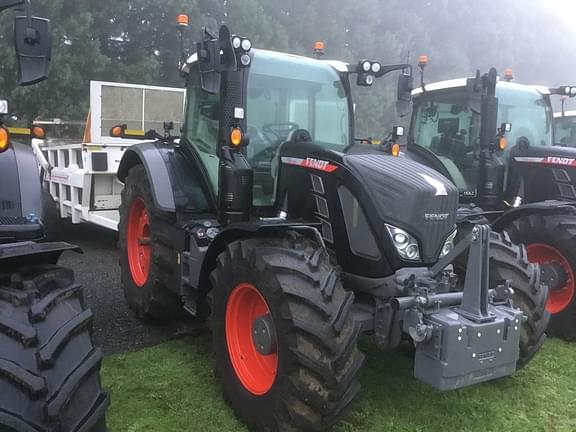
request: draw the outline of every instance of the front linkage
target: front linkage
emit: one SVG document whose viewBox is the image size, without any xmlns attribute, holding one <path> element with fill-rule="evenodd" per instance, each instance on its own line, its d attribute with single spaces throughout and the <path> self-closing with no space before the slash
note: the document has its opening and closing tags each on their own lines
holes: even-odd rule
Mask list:
<svg viewBox="0 0 576 432">
<path fill-rule="evenodd" d="M 381 348 L 388 349 L 397 346 L 403 333 L 408 334 L 416 346 L 415 377 L 441 390 L 453 389 L 509 375 L 515 371 L 520 352 L 520 331 L 524 312 L 513 307 L 512 297 L 514 293 L 508 280 L 490 289 L 489 282 L 490 237 L 499 235 L 492 232 L 488 225 L 476 225 L 468 236 L 460 242 L 454 250 L 431 268 L 398 272 L 395 277 L 396 290 L 403 294 L 389 302 L 378 298 L 374 318 L 375 341 Z M 462 291 L 456 291 L 458 278 L 452 271 L 451 263 L 455 261 L 468 250 L 467 266 L 468 270 Z"/>
</svg>

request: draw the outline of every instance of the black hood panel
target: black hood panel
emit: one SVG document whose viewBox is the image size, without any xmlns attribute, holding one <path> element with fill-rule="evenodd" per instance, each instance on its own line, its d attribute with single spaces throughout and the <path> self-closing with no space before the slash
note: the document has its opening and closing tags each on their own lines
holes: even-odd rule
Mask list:
<svg viewBox="0 0 576 432">
<path fill-rule="evenodd" d="M 510 155 L 510 168 L 509 173 L 507 199 L 514 201 L 516 195 L 522 196 L 524 203 L 528 203 L 554 199 L 569 201 L 576 201 L 576 149 L 560 147 L 531 147 L 524 148 L 514 147 Z"/>
<path fill-rule="evenodd" d="M 379 153 L 368 153 L 366 154 L 351 154 L 343 156 L 343 161 L 362 185 L 372 200 L 382 224 L 387 223 L 403 229 L 413 235 L 419 241 L 422 258 L 426 262 L 431 262 L 436 260 L 446 238 L 454 229 L 458 204 L 458 190 L 449 180 L 434 170 L 411 160 Z"/>
</svg>

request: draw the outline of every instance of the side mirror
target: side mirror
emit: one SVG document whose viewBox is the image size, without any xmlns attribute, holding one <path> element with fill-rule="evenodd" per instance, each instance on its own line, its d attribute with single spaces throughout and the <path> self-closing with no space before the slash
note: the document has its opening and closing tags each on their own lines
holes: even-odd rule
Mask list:
<svg viewBox="0 0 576 432">
<path fill-rule="evenodd" d="M 9 114 L 9 110 L 8 101 L 4 100 L 0 100 L 0 115 L 5 115 Z"/>
<path fill-rule="evenodd" d="M 410 106 L 412 98 L 413 83 L 413 79 L 411 74 L 403 73 L 398 77 L 397 90 L 397 99 L 396 106 L 397 114 L 401 117 L 405 117 L 410 111 Z"/>
<path fill-rule="evenodd" d="M 474 113 L 479 114 L 481 110 L 481 101 L 483 93 L 483 84 L 482 79 L 480 75 L 480 71 L 478 69 L 475 77 L 467 79 L 467 84 L 466 88 L 468 99 L 468 105 Z"/>
<path fill-rule="evenodd" d="M 24 0 L 0 0 L 0 11 L 20 5 L 24 3 Z"/>
<path fill-rule="evenodd" d="M 46 18 L 18 16 L 15 18 L 14 33 L 15 46 L 18 59 L 19 71 L 18 80 L 20 85 L 24 86 L 29 85 L 45 80 L 48 75 L 48 69 L 51 56 L 51 44 L 50 21 Z"/>
</svg>

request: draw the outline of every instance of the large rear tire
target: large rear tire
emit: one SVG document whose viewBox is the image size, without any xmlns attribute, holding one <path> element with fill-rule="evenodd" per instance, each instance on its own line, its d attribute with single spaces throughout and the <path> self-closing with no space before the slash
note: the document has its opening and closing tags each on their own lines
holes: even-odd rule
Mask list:
<svg viewBox="0 0 576 432">
<path fill-rule="evenodd" d="M 212 330 L 217 369 L 223 388 L 224 395 L 240 418 L 254 431 L 282 431 L 295 430 L 318 431 L 328 428 L 343 416 L 360 389 L 357 376 L 364 358 L 356 346 L 360 326 L 352 319 L 351 312 L 354 295 L 342 287 L 337 270 L 330 263 L 327 253 L 312 242 L 297 235 L 278 238 L 247 239 L 233 242 L 219 255 L 216 269 L 211 273 L 212 291 L 208 294 L 212 310 L 209 323 Z M 253 331 L 263 330 L 270 337 L 259 340 L 261 351 L 256 348 Z M 262 323 L 262 317 L 270 317 Z"/>
<path fill-rule="evenodd" d="M 564 283 L 556 289 L 550 289 L 547 305 L 547 309 L 552 315 L 549 326 L 547 331 L 549 335 L 563 338 L 570 341 L 576 341 L 576 220 L 574 216 L 558 214 L 548 215 L 541 215 L 535 214 L 516 219 L 512 224 L 505 229 L 509 234 L 512 241 L 526 245 L 529 260 L 544 265 L 557 262 L 563 269 L 566 277 Z"/>
<path fill-rule="evenodd" d="M 120 218 L 119 225 L 119 240 L 121 279 L 125 297 L 130 307 L 140 319 L 172 320 L 183 316 L 183 308 L 180 299 L 169 288 L 174 282 L 174 276 L 177 271 L 173 245 L 174 239 L 173 227 L 176 215 L 158 210 L 155 206 L 147 173 L 143 165 L 136 165 L 130 169 L 122 191 L 122 200 L 119 209 Z"/>
<path fill-rule="evenodd" d="M 102 353 L 93 346 L 91 324 L 92 312 L 84 307 L 80 285 L 74 284 L 72 271 L 55 266 L 38 266 L 23 269 L 18 273 L 0 275 L 0 430 L 8 432 L 52 432 L 56 430 L 70 432 L 106 432 L 105 413 L 109 403 L 108 396 L 102 391 L 99 375 Z"/>
</svg>

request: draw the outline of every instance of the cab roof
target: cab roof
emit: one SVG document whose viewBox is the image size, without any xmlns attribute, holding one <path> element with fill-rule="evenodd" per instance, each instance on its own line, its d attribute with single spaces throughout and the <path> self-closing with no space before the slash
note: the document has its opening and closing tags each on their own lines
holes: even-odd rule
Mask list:
<svg viewBox="0 0 576 432">
<path fill-rule="evenodd" d="M 467 78 L 459 78 L 455 79 L 442 81 L 426 84 L 425 87 L 426 91 L 437 91 L 447 89 L 453 89 L 467 86 Z M 497 86 L 519 91 L 536 91 L 543 95 L 549 95 L 550 93 L 549 89 L 546 86 L 530 85 L 504 81 L 498 81 Z M 420 86 L 412 91 L 413 96 L 421 95 L 424 92 Z"/>
</svg>

